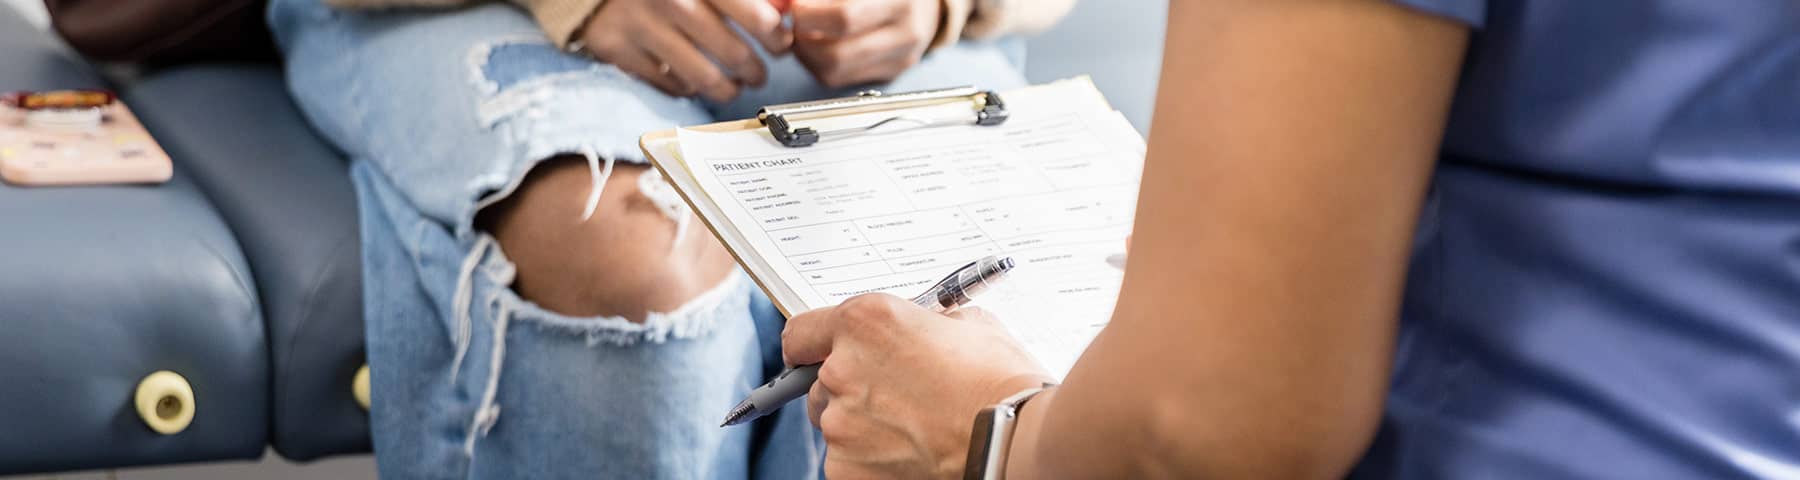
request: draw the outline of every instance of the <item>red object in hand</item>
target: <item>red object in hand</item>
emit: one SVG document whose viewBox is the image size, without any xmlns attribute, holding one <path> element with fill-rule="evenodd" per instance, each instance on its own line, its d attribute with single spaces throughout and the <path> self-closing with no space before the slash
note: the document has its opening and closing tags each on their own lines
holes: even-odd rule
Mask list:
<svg viewBox="0 0 1800 480">
<path fill-rule="evenodd" d="M 792 0 L 769 0 L 769 3 L 778 11 L 784 14 L 788 13 L 792 3 Z"/>
</svg>

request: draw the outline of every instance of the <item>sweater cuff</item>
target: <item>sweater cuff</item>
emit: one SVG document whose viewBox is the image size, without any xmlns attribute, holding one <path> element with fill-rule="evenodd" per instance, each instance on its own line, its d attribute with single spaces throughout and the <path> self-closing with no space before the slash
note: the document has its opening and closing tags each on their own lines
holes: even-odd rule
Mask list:
<svg viewBox="0 0 1800 480">
<path fill-rule="evenodd" d="M 929 49 L 932 50 L 953 45 L 961 38 L 963 31 L 973 12 L 975 0 L 942 0 L 942 16 L 937 34 L 931 43 Z"/>
<path fill-rule="evenodd" d="M 526 6 L 550 41 L 559 49 L 566 49 L 570 43 L 576 40 L 575 36 L 597 11 L 603 0 L 526 0 L 519 2 Z"/>
</svg>

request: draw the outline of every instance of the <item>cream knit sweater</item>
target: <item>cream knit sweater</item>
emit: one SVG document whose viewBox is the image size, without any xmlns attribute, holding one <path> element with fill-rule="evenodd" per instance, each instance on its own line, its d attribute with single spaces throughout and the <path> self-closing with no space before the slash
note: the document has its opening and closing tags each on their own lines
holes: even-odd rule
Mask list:
<svg viewBox="0 0 1800 480">
<path fill-rule="evenodd" d="M 978 39 L 1010 34 L 1030 34 L 1049 28 L 1065 15 L 1075 0 L 941 0 L 946 14 L 932 48 L 949 45 L 962 38 Z M 566 46 L 603 0 L 510 0 L 529 11 L 552 42 L 559 47 Z M 328 4 L 342 8 L 443 7 L 460 6 L 485 0 L 326 0 Z"/>
</svg>

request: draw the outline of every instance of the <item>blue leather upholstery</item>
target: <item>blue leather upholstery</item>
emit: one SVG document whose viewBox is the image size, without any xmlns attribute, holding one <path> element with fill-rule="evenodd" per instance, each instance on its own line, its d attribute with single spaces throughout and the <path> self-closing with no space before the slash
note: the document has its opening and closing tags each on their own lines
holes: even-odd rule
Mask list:
<svg viewBox="0 0 1800 480">
<path fill-rule="evenodd" d="M 165 185 L 45 188 L 0 185 L 0 345 L 0 402 L 8 410 L 0 418 L 0 474 L 223 459 L 260 457 L 267 437 L 268 358 L 263 325 L 247 266 L 234 237 L 186 172 L 178 166 L 173 180 Z M 103 88 L 98 75 L 7 9 L 0 9 L 0 89 Z M 194 389 L 196 418 L 186 430 L 170 436 L 156 434 L 140 420 L 133 405 L 136 383 L 156 370 L 171 370 L 185 376 Z"/>
<path fill-rule="evenodd" d="M 354 372 L 364 364 L 360 247 L 354 194 L 345 161 L 313 132 L 290 101 L 278 65 L 198 65 L 153 73 L 125 88 L 124 97 L 140 110 L 139 116 L 165 148 L 213 201 L 240 241 L 256 279 L 269 334 L 272 397 L 271 444 L 282 456 L 297 460 L 369 450 L 367 415 L 355 402 L 350 389 Z"/>
</svg>

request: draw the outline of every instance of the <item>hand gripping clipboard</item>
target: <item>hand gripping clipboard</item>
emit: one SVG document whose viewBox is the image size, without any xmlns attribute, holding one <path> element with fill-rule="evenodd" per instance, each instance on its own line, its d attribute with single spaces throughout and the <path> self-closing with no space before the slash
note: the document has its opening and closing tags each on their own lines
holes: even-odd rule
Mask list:
<svg viewBox="0 0 1800 480">
<path fill-rule="evenodd" d="M 773 140 L 791 148 L 803 148 L 838 138 L 856 135 L 879 134 L 878 130 L 890 125 L 922 127 L 959 124 L 985 126 L 1001 125 L 1008 117 L 1006 105 L 997 93 L 969 87 L 950 88 L 893 94 L 869 91 L 850 97 L 767 106 L 760 110 L 755 118 L 722 122 L 683 128 L 704 132 L 729 132 L 764 129 Z M 677 128 L 642 134 L 639 145 L 646 158 L 671 184 L 707 228 L 714 234 L 784 315 L 800 314 L 800 305 L 790 305 L 797 296 L 786 288 L 757 273 L 773 271 L 761 259 L 744 253 L 754 251 L 743 239 L 743 234 L 724 221 L 724 213 L 715 207 L 710 198 L 699 201 L 693 196 L 706 194 L 688 169 L 688 163 L 680 157 Z M 959 104 L 967 105 L 969 114 L 955 118 L 937 117 L 909 114 L 923 108 L 945 109 Z M 830 120 L 851 117 L 862 119 L 848 126 Z"/>
</svg>

